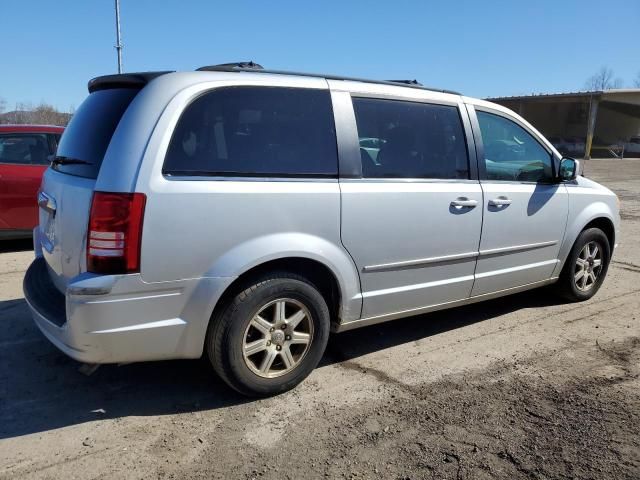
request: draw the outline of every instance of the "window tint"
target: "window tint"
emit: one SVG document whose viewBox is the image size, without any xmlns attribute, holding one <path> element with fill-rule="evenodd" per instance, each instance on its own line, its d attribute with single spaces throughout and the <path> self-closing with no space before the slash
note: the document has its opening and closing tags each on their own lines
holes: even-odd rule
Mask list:
<svg viewBox="0 0 640 480">
<path fill-rule="evenodd" d="M 48 164 L 49 147 L 46 134 L 31 134 L 14 133 L 10 134 L 0 134 L 0 163 L 21 164 L 31 164 L 44 165 Z"/>
<path fill-rule="evenodd" d="M 363 177 L 376 178 L 412 178 L 469 179 L 467 149 L 461 121 L 457 107 L 436 105 L 412 102 L 353 97 L 353 102 L 359 138 Z"/>
<path fill-rule="evenodd" d="M 288 176 L 337 176 L 337 150 L 329 92 L 325 90 L 260 87 L 230 87 L 209 92 L 198 98 L 186 108 L 175 129 L 168 149 L 163 172 L 173 175 Z"/>
<path fill-rule="evenodd" d="M 94 92 L 87 97 L 74 114 L 59 143 L 57 153 L 57 157 L 65 157 L 71 160 L 81 160 L 90 164 L 55 164 L 53 168 L 64 173 L 91 178 L 97 178 L 102 161 L 113 134 L 121 118 L 128 106 L 139 90 L 135 89 L 108 89 Z"/>
<path fill-rule="evenodd" d="M 532 136 L 521 127 L 512 121 L 497 115 L 478 111 L 477 114 L 484 147 L 484 153 L 487 178 L 493 180 L 525 181 L 532 182 L 550 181 L 553 175 L 551 154 Z"/>
</svg>

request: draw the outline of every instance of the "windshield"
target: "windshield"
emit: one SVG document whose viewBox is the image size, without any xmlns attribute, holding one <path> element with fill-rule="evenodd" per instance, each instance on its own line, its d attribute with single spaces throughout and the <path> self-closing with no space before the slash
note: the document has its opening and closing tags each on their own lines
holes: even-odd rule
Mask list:
<svg viewBox="0 0 640 480">
<path fill-rule="evenodd" d="M 63 160 L 52 164 L 52 168 L 63 173 L 90 178 L 97 178 L 102 161 L 113 134 L 121 118 L 128 106 L 139 90 L 135 89 L 108 89 L 94 92 L 89 95 L 74 114 L 60 141 L 57 152 L 57 159 Z"/>
</svg>

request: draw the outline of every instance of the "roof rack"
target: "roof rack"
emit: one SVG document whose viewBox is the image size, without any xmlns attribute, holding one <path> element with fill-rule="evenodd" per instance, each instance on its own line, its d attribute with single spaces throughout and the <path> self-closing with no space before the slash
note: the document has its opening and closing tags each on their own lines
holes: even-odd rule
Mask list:
<svg viewBox="0 0 640 480">
<path fill-rule="evenodd" d="M 196 70 L 199 71 L 232 71 L 238 69 L 243 70 L 264 70 L 263 66 L 252 61 L 246 62 L 235 62 L 201 67 Z"/>
<path fill-rule="evenodd" d="M 424 86 L 415 80 L 375 80 L 351 77 L 323 74 L 310 73 L 276 70 L 265 69 L 260 65 L 251 61 L 247 62 L 241 62 L 221 64 L 201 67 L 196 71 L 213 71 L 236 72 L 245 72 L 301 76 L 320 78 L 331 80 L 339 80 L 361 82 L 388 85 L 401 85 L 406 87 L 439 92 L 451 94 L 460 95 L 460 93 L 455 91 L 443 89 L 432 88 Z"/>
<path fill-rule="evenodd" d="M 412 80 L 387 80 L 388 82 L 405 84 L 410 85 L 424 86 L 422 84 L 415 79 Z"/>
</svg>

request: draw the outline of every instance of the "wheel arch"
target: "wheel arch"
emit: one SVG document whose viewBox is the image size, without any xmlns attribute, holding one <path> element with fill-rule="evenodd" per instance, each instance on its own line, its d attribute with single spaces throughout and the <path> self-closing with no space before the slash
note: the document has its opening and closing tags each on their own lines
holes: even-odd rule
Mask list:
<svg viewBox="0 0 640 480">
<path fill-rule="evenodd" d="M 333 302 L 332 317 L 334 321 L 342 320 L 347 321 L 359 318 L 361 314 L 362 300 L 359 277 L 355 264 L 344 248 L 324 238 L 302 233 L 280 233 L 256 238 L 239 244 L 217 260 L 206 275 L 212 277 L 234 277 L 234 281 L 225 289 L 212 311 L 221 304 L 251 277 L 272 271 L 287 271 L 307 278 L 319 288 L 327 300 Z"/>
<path fill-rule="evenodd" d="M 611 252 L 615 244 L 615 228 L 612 220 L 607 217 L 602 216 L 596 218 L 592 220 L 588 223 L 582 228 L 581 232 L 590 228 L 598 228 L 604 232 L 607 237 L 610 247 Z"/>
<path fill-rule="evenodd" d="M 271 272 L 285 272 L 295 274 L 305 278 L 316 286 L 327 302 L 331 315 L 332 321 L 338 321 L 340 314 L 340 308 L 342 304 L 342 294 L 339 282 L 335 274 L 329 267 L 315 259 L 297 256 L 298 257 L 282 257 L 263 262 L 250 268 L 237 277 L 224 291 L 216 303 L 212 315 L 222 308 L 236 295 L 249 285 L 253 279 L 258 278 Z"/>
<path fill-rule="evenodd" d="M 559 259 L 561 260 L 554 271 L 553 276 L 558 276 L 562 270 L 571 251 L 580 233 L 589 228 L 600 228 L 606 235 L 610 245 L 610 251 L 613 252 L 616 238 L 616 230 L 614 216 L 607 205 L 598 203 L 593 204 L 574 219 L 569 219 L 564 240 L 559 253 Z"/>
</svg>

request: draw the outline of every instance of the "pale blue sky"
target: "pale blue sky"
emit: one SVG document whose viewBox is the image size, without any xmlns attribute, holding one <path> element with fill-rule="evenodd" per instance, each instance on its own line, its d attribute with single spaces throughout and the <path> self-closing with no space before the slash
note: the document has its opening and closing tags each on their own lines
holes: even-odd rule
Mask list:
<svg viewBox="0 0 640 480">
<path fill-rule="evenodd" d="M 629 86 L 640 71 L 640 0 L 441 1 L 433 2 L 415 0 L 373 1 L 234 0 L 229 2 L 206 0 L 121 0 L 124 71 L 136 71 L 168 69 L 191 70 L 203 65 L 251 59 L 268 68 L 327 73 L 383 79 L 415 78 L 427 85 L 457 90 L 478 97 L 581 90 L 587 77 L 606 64 Z M 0 0 L 4 51 L 0 72 L 0 96 L 7 101 L 9 110 L 18 102 L 49 102 L 62 109 L 78 105 L 86 95 L 86 82 L 94 76 L 116 72 L 114 0 Z"/>
</svg>

